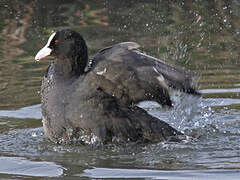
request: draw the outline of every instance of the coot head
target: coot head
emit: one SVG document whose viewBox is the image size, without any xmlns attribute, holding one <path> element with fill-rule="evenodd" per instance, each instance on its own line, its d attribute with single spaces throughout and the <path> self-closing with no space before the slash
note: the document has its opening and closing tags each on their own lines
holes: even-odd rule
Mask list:
<svg viewBox="0 0 240 180">
<path fill-rule="evenodd" d="M 79 75 L 83 73 L 88 61 L 88 53 L 87 46 L 85 41 L 80 34 L 76 32 L 69 29 L 64 29 L 58 31 L 54 33 L 50 36 L 46 45 L 39 51 L 35 57 L 35 60 L 38 61 L 48 56 L 52 56 L 56 57 L 57 61 L 59 61 L 58 64 L 62 64 L 62 66 L 66 65 L 66 67 L 69 63 L 71 70 L 75 75 Z"/>
</svg>

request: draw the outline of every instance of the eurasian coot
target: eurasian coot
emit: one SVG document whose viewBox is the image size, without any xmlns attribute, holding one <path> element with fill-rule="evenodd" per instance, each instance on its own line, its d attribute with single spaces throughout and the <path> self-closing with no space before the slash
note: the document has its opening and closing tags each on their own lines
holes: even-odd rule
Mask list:
<svg viewBox="0 0 240 180">
<path fill-rule="evenodd" d="M 141 47 L 136 43 L 132 42 L 123 42 L 103 49 L 98 52 L 91 61 L 88 58 L 88 50 L 85 41 L 79 33 L 69 29 L 64 29 L 56 32 L 51 35 L 46 45 L 36 55 L 35 60 L 39 61 L 47 56 L 53 56 L 57 59 L 48 68 L 42 82 L 41 93 L 41 97 L 43 121 L 43 125 L 46 136 L 53 141 L 59 143 L 70 143 L 74 142 L 87 143 L 104 143 L 116 141 L 125 143 L 130 141 L 139 142 L 158 142 L 181 133 L 176 130 L 166 123 L 148 114 L 147 112 L 136 105 L 141 101 L 148 100 L 155 101 L 164 106 L 172 106 L 168 91 L 169 87 L 181 90 L 187 93 L 198 94 L 194 86 L 193 80 L 195 75 L 191 72 L 178 67 L 171 66 L 160 60 L 143 53 L 137 48 Z"/>
</svg>

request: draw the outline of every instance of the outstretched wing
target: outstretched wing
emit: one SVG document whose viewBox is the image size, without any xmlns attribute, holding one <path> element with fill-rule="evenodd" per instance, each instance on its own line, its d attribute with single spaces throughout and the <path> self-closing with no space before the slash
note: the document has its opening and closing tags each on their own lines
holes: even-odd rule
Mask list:
<svg viewBox="0 0 240 180">
<path fill-rule="evenodd" d="M 138 49 L 138 44 L 129 42 L 115 45 L 101 50 L 94 58 L 92 62 L 92 67 L 87 71 L 85 75 L 80 76 L 73 84 L 74 90 L 68 93 L 68 97 L 64 103 L 65 115 L 64 120 L 68 120 L 73 127 L 77 127 L 77 130 L 71 133 L 77 132 L 81 134 L 75 136 L 82 137 L 81 131 L 89 137 L 92 133 L 104 141 L 113 141 L 114 137 L 118 137 L 126 142 L 130 139 L 132 141 L 145 141 L 156 142 L 167 139 L 167 137 L 182 134 L 164 122 L 150 115 L 144 110 L 133 104 L 146 100 L 152 100 L 164 105 L 172 106 L 168 91 L 169 87 L 177 88 L 186 92 L 196 94 L 192 81 L 193 74 L 189 71 L 169 65 L 159 60 L 147 55 L 141 53 Z"/>
<path fill-rule="evenodd" d="M 94 82 L 96 85 L 110 95 L 115 97 L 120 102 L 126 104 L 137 103 L 144 100 L 152 100 L 164 105 L 172 106 L 172 104 L 169 96 L 168 89 L 170 87 L 181 90 L 187 93 L 196 94 L 199 93 L 195 90 L 194 81 L 195 75 L 191 72 L 182 68 L 176 67 L 168 64 L 158 59 L 140 52 L 137 48 L 141 47 L 137 44 L 132 42 L 125 42 L 104 49 L 98 52 L 94 58 L 92 68 L 86 77 L 90 82 Z M 96 79 L 93 81 L 89 79 Z"/>
</svg>

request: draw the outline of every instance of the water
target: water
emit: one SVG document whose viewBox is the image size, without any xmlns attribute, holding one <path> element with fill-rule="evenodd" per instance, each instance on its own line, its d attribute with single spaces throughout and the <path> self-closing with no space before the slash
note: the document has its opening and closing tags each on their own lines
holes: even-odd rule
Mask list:
<svg viewBox="0 0 240 180">
<path fill-rule="evenodd" d="M 77 179 L 93 179 L 98 178 L 131 179 L 239 179 L 240 175 L 240 88 L 240 63 L 239 59 L 240 21 L 239 1 L 180 1 L 176 2 L 160 0 L 142 1 L 61 1 L 26 1 L 0 1 L 0 166 L 0 179 L 20 179 L 31 178 L 44 179 L 48 178 Z M 70 27 L 79 32 L 84 36 L 87 42 L 91 56 L 103 47 L 122 41 L 134 41 L 142 45 L 145 52 L 173 64 L 183 66 L 199 74 L 199 90 L 204 95 L 200 98 L 183 94 L 179 92 L 172 92 L 172 99 L 175 107 L 171 109 L 163 108 L 155 102 L 145 102 L 138 104 L 155 116 L 167 122 L 180 131 L 185 132 L 181 142 L 167 141 L 156 144 L 134 145 L 130 144 L 123 147 L 112 145 L 100 147 L 69 145 L 57 145 L 45 139 L 42 128 L 39 91 L 42 77 L 51 59 L 37 63 L 33 61 L 36 53 L 46 42 L 49 35 L 55 30 Z"/>
</svg>

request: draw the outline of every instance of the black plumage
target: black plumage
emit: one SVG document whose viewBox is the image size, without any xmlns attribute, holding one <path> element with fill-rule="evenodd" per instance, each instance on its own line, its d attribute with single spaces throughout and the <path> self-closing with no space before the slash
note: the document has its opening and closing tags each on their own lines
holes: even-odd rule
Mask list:
<svg viewBox="0 0 240 180">
<path fill-rule="evenodd" d="M 47 73 L 42 82 L 41 93 L 43 124 L 46 136 L 55 142 L 62 143 L 70 143 L 74 141 L 86 143 L 98 142 L 107 143 L 115 140 L 123 142 L 133 141 L 136 142 L 158 142 L 181 133 L 176 130 L 166 123 L 150 115 L 144 110 L 135 105 L 143 100 L 151 100 L 167 106 L 173 106 L 168 91 L 169 87 L 181 90 L 187 93 L 198 94 L 195 89 L 193 80 L 195 76 L 192 72 L 185 70 L 181 68 L 169 65 L 164 62 L 140 52 L 139 45 L 133 42 L 120 43 L 103 49 L 98 52 L 90 62 L 88 58 L 87 46 L 83 38 L 76 32 L 68 29 L 64 29 L 57 32 L 51 36 L 47 45 L 36 55 L 35 59 L 39 60 L 49 55 L 56 56 L 55 62 L 49 66 Z"/>
</svg>

